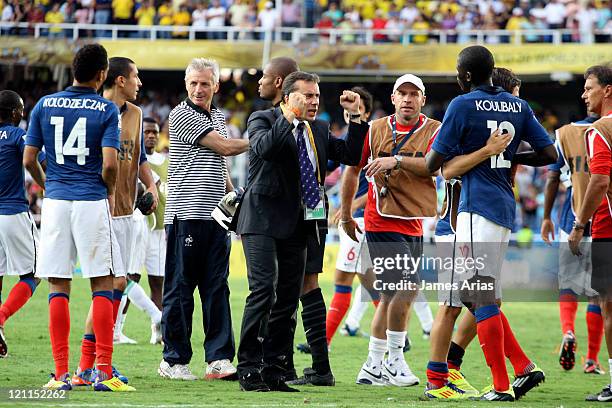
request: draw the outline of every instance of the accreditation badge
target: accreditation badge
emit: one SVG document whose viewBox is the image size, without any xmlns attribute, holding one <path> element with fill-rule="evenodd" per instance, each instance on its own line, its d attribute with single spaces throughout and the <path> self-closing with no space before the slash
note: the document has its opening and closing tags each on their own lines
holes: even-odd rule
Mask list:
<svg viewBox="0 0 612 408">
<path fill-rule="evenodd" d="M 304 218 L 306 220 L 314 220 L 327 219 L 327 216 L 325 208 L 325 204 L 324 187 L 319 186 L 319 190 L 320 198 L 319 202 L 315 208 L 311 209 L 305 207 L 305 211 Z"/>
</svg>

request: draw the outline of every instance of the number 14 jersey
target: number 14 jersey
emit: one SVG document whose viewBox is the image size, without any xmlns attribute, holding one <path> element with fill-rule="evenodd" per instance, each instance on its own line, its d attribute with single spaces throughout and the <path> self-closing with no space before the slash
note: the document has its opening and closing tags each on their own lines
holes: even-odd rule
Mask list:
<svg viewBox="0 0 612 408">
<path fill-rule="evenodd" d="M 446 157 L 471 153 L 483 147 L 494 130 L 499 128 L 504 133 L 509 133 L 513 138 L 504 152 L 480 163 L 462 177 L 462 189 L 458 212 L 468 212 L 478 214 L 501 226 L 512 229 L 515 215 L 515 200 L 511 184 L 511 172 L 512 160 L 521 142 L 526 140 L 536 151 L 553 144 L 544 128 L 539 124 L 527 102 L 508 93 L 499 87 L 481 86 L 466 94 L 454 98 L 448 107 L 440 130 L 432 145 L 432 149 Z"/>
<path fill-rule="evenodd" d="M 107 198 L 107 190 L 102 178 L 102 147 L 111 147 L 119 150 L 120 145 L 119 141 L 120 127 L 119 111 L 114 103 L 98 95 L 93 88 L 72 86 L 63 91 L 41 98 L 32 111 L 25 144 L 40 148 L 44 147 L 47 156 L 46 187 L 46 197 L 59 200 L 94 201 Z"/>
</svg>

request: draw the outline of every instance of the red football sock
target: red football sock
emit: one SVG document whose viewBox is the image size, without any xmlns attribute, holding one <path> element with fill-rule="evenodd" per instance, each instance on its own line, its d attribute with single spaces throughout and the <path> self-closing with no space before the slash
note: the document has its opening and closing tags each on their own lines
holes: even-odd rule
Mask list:
<svg viewBox="0 0 612 408">
<path fill-rule="evenodd" d="M 49 295 L 49 327 L 52 352 L 55 363 L 55 375 L 58 380 L 64 375 L 69 372 L 69 345 L 70 323 L 69 302 L 68 295 L 63 293 L 53 293 Z"/>
<path fill-rule="evenodd" d="M 329 345 L 338 327 L 342 321 L 350 305 L 351 299 L 351 292 L 352 288 L 350 286 L 340 285 L 336 285 L 336 290 L 334 294 L 327 314 L 326 323 L 326 336 L 327 342 Z"/>
<path fill-rule="evenodd" d="M 93 293 L 93 327 L 96 340 L 95 347 L 97 369 L 105 374 L 107 379 L 112 377 L 112 363 L 113 341 L 113 328 L 114 324 L 113 317 L 113 307 L 110 292 L 105 292 L 102 291 Z M 109 293 L 108 297 L 105 293 Z"/>
<path fill-rule="evenodd" d="M 32 296 L 32 289 L 25 281 L 19 281 L 11 290 L 5 302 L 0 307 L 0 326 L 3 326 L 6 320 L 20 309 Z"/>
<path fill-rule="evenodd" d="M 449 374 L 448 369 L 446 363 L 430 361 L 427 366 L 426 374 L 428 383 L 432 385 L 437 388 L 443 387 L 448 381 Z"/>
<path fill-rule="evenodd" d="M 515 337 L 507 319 L 503 311 L 500 311 L 500 316 L 503 327 L 504 343 L 504 351 L 506 356 L 510 361 L 513 367 L 516 376 L 523 375 L 530 371 L 533 368 L 530 359 L 525 354 Z"/>
<path fill-rule="evenodd" d="M 575 321 L 578 304 L 577 299 L 575 294 L 571 293 L 562 293 L 559 297 L 560 318 L 561 324 L 562 333 L 565 334 L 568 330 L 575 334 Z"/>
<path fill-rule="evenodd" d="M 587 309 L 586 318 L 588 334 L 588 349 L 586 358 L 597 362 L 604 332 L 604 323 L 599 306 L 589 304 Z"/>
<path fill-rule="evenodd" d="M 79 364 L 79 368 L 81 372 L 87 369 L 93 368 L 96 356 L 96 345 L 95 336 L 92 334 L 85 334 L 82 341 L 81 350 L 81 358 Z"/>
<path fill-rule="evenodd" d="M 510 387 L 505 361 L 504 344 L 504 329 L 497 305 L 489 305 L 477 309 L 476 312 L 478 338 L 488 366 L 490 367 L 493 379 L 493 383 L 495 390 L 502 392 L 507 391 Z"/>
</svg>

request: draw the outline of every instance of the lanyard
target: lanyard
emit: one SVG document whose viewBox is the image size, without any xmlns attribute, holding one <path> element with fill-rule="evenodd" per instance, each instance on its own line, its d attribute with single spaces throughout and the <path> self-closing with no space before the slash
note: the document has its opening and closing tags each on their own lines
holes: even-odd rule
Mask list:
<svg viewBox="0 0 612 408">
<path fill-rule="evenodd" d="M 319 185 L 322 184 L 321 175 L 321 171 L 319 171 L 319 166 L 318 155 L 316 147 L 313 133 L 309 124 L 307 121 L 304 121 L 306 127 L 310 142 L 312 148 L 314 153 L 316 165 L 315 172 L 316 172 Z"/>
<path fill-rule="evenodd" d="M 392 127 L 393 147 L 391 155 L 393 156 L 396 155 L 403 146 L 417 129 L 421 126 L 422 122 L 420 116 L 418 122 L 413 127 L 405 136 L 403 140 L 398 144 L 397 143 L 396 115 L 394 114 L 391 121 Z"/>
</svg>

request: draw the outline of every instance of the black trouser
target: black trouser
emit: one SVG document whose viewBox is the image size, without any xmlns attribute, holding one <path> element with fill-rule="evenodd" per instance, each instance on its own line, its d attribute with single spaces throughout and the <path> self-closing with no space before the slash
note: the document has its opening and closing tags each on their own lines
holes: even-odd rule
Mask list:
<svg viewBox="0 0 612 408">
<path fill-rule="evenodd" d="M 241 237 L 247 264 L 247 270 L 250 294 L 247 298 L 242 322 L 240 342 L 238 353 L 238 369 L 240 375 L 279 365 L 281 359 L 285 358 L 287 346 L 292 343 L 292 317 L 297 308 L 304 274 L 306 257 L 306 239 L 303 222 L 299 222 L 294 234 L 289 239 L 275 239 L 271 237 L 257 234 L 246 234 Z"/>
<path fill-rule="evenodd" d="M 162 331 L 164 345 L 163 356 L 164 360 L 171 364 L 188 364 L 192 356 L 191 339 L 194 304 L 193 294 L 197 285 L 202 304 L 204 336 L 205 362 L 227 359 L 232 360 L 235 354 L 235 349 L 230 312 L 228 279 L 229 271 L 230 238 L 227 232 L 213 220 L 190 220 L 182 221 L 175 218 L 174 223 L 166 226 L 167 242 L 166 268 L 163 294 Z"/>
</svg>

